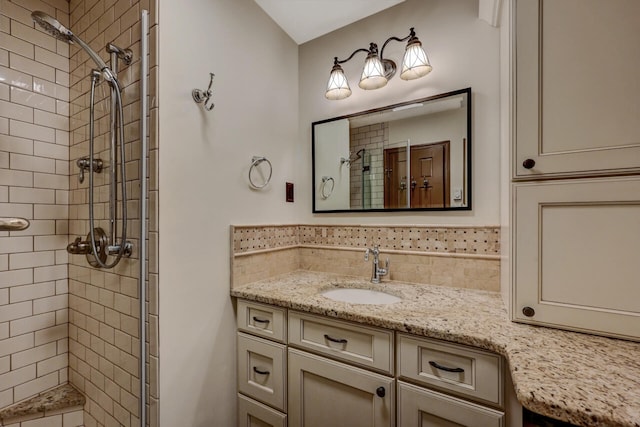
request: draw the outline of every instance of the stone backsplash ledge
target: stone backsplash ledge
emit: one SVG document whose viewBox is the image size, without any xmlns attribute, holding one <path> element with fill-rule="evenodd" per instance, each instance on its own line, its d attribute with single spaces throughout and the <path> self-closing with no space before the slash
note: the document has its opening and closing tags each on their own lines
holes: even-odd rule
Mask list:
<svg viewBox="0 0 640 427">
<path fill-rule="evenodd" d="M 499 291 L 500 281 L 500 226 L 408 226 L 370 225 L 364 226 L 342 225 L 265 225 L 231 226 L 231 288 L 297 270 L 327 272 L 364 277 L 371 276 L 371 261 L 364 262 L 364 250 L 375 245 L 380 247 L 382 260 L 390 258 L 390 274 L 382 280 L 390 280 L 486 290 Z"/>
</svg>

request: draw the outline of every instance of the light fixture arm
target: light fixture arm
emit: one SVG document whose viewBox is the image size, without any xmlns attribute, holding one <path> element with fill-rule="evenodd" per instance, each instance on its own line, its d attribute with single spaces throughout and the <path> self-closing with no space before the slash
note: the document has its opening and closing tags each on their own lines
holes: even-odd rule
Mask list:
<svg viewBox="0 0 640 427">
<path fill-rule="evenodd" d="M 385 77 L 390 80 L 395 74 L 397 69 L 397 65 L 394 61 L 384 58 L 383 53 L 385 48 L 390 41 L 395 41 L 402 42 L 406 41 L 415 36 L 414 26 L 410 28 L 410 33 L 408 36 L 401 38 L 393 36 L 388 38 L 383 44 L 380 53 L 380 59 L 384 67 Z"/>
<path fill-rule="evenodd" d="M 408 40 L 412 37 L 415 37 L 415 33 L 414 28 L 413 26 L 411 29 L 410 27 L 410 33 L 407 37 L 400 38 L 393 36 L 388 38 L 384 43 L 380 51 L 380 59 L 383 60 L 384 58 L 383 53 L 385 48 L 390 41 L 395 40 L 393 41 L 403 42 Z"/>
<path fill-rule="evenodd" d="M 357 53 L 361 52 L 365 52 L 369 53 L 370 52 L 372 47 L 376 49 L 377 49 L 377 45 L 375 43 L 371 43 L 370 45 L 370 49 L 365 49 L 363 48 L 357 49 L 347 58 L 343 60 L 339 60 L 338 57 L 334 57 L 334 66 L 336 65 L 343 64 L 347 62 L 353 58 Z"/>
</svg>

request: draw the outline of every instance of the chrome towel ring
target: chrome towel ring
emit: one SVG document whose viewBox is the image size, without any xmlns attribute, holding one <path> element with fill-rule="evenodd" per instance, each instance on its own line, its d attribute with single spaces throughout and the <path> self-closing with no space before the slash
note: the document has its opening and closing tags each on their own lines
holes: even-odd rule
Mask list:
<svg viewBox="0 0 640 427">
<path fill-rule="evenodd" d="M 249 169 L 248 175 L 250 186 L 255 189 L 261 189 L 267 186 L 271 180 L 272 174 L 272 165 L 270 161 L 265 157 L 257 156 L 252 157 L 252 161 L 251 165 Z M 252 171 L 259 165 L 264 162 L 268 163 L 269 168 L 269 172 L 268 176 L 261 185 L 257 185 L 253 180 L 252 175 Z"/>
<path fill-rule="evenodd" d="M 322 199 L 326 199 L 331 196 L 332 193 L 334 189 L 335 184 L 334 177 L 324 176 L 322 178 L 321 189 L 321 193 Z M 331 184 L 330 189 L 326 190 L 329 182 L 331 182 Z"/>
</svg>

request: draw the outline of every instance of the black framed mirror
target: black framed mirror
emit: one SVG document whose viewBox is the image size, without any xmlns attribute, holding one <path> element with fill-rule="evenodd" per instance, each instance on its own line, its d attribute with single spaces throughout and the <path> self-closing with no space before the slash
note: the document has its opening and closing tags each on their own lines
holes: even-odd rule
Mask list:
<svg viewBox="0 0 640 427">
<path fill-rule="evenodd" d="M 313 213 L 408 211 L 446 211 L 471 210 L 472 193 L 471 178 L 471 87 L 424 98 L 312 123 L 312 149 Z"/>
</svg>

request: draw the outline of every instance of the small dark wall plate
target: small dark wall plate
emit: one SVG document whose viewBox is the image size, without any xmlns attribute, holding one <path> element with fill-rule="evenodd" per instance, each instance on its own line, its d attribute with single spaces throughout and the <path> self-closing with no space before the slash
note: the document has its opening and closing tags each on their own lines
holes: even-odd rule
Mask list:
<svg viewBox="0 0 640 427">
<path fill-rule="evenodd" d="M 294 202 L 294 184 L 289 182 L 286 182 L 286 202 Z"/>
</svg>

